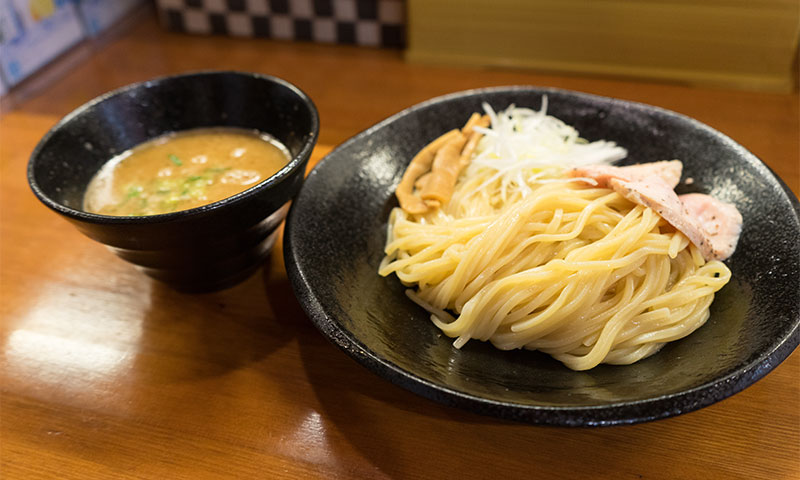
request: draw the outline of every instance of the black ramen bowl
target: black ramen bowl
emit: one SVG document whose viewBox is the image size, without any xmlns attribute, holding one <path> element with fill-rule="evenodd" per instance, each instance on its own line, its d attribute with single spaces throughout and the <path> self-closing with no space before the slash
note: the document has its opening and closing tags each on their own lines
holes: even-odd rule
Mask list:
<svg viewBox="0 0 800 480">
<path fill-rule="evenodd" d="M 268 255 L 291 200 L 303 184 L 305 167 L 317 139 L 319 124 L 316 108 L 308 96 L 291 84 L 275 77 L 239 72 L 200 72 L 157 79 L 127 86 L 94 99 L 68 115 L 47 133 L 34 150 L 28 166 L 28 179 L 33 192 L 44 204 L 70 221 L 87 236 L 106 245 L 122 258 L 136 265 L 149 275 L 183 291 L 212 291 L 230 286 L 244 279 L 259 267 Z M 270 134 L 288 148 L 292 159 L 280 171 L 250 189 L 220 201 L 193 209 L 151 216 L 110 216 L 87 213 L 81 209 L 84 193 L 90 180 L 103 164 L 116 155 L 146 141 L 170 132 L 218 126 L 254 129 Z"/>
<path fill-rule="evenodd" d="M 768 373 L 794 350 L 800 337 L 800 204 L 787 187 L 761 161 L 726 136 L 690 118 L 652 106 L 560 90 L 525 87 L 511 87 L 469 91 L 441 97 L 407 109 L 352 138 L 330 153 L 311 173 L 290 212 L 284 237 L 284 252 L 291 283 L 307 314 L 327 338 L 369 369 L 392 382 L 431 399 L 482 414 L 538 424 L 577 426 L 627 424 L 674 416 L 704 407 L 738 392 Z M 630 151 L 623 164 L 678 158 L 684 161 L 684 178 L 693 177 L 693 184 L 679 186 L 678 193 L 703 192 L 737 205 L 745 221 L 738 249 L 726 262 L 733 273 L 731 282 L 717 293 L 708 322 L 690 336 L 665 346 L 660 352 L 631 366 L 602 365 L 585 372 L 573 372 L 546 355 L 532 351 L 499 351 L 487 343 L 472 341 L 459 350 L 430 322 L 428 313 L 404 296 L 404 287 L 394 275 L 382 279 L 376 272 L 382 258 L 388 214 L 397 204 L 393 192 L 412 156 L 428 142 L 452 128 L 457 128 L 486 101 L 497 111 L 512 104 L 539 109 L 544 94 L 549 98 L 549 113 L 576 127 L 589 140 L 611 139 Z"/>
</svg>

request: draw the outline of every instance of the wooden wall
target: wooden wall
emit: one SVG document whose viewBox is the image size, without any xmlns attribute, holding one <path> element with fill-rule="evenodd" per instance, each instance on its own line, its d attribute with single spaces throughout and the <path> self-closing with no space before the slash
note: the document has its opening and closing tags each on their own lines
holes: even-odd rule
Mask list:
<svg viewBox="0 0 800 480">
<path fill-rule="evenodd" d="M 771 91 L 789 91 L 794 87 L 800 22 L 800 2 L 795 0 L 428 0 L 408 0 L 408 60 L 433 63 L 528 67 L 553 71 L 616 75 L 671 80 L 689 83 Z"/>
</svg>

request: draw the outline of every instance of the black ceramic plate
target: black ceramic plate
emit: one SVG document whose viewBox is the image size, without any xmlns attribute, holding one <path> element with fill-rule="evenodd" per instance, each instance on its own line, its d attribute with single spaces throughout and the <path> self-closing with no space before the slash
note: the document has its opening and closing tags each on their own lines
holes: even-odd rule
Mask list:
<svg viewBox="0 0 800 480">
<path fill-rule="evenodd" d="M 561 90 L 513 87 L 458 92 L 409 108 L 363 132 L 336 148 L 312 171 L 290 212 L 285 235 L 287 269 L 296 293 L 307 314 L 324 335 L 367 368 L 398 385 L 436 401 L 482 414 L 540 424 L 569 425 L 604 425 L 633 423 L 672 416 L 701 408 L 736 393 L 764 376 L 792 352 L 800 339 L 800 204 L 787 187 L 757 158 L 724 135 L 692 119 L 656 107 Z M 449 129 L 457 128 L 486 101 L 496 110 L 512 104 L 539 109 L 543 93 L 549 97 L 549 113 L 576 127 L 584 138 L 613 140 L 630 152 L 625 164 L 677 158 L 684 161 L 684 178 L 693 177 L 693 185 L 679 187 L 677 192 L 700 191 L 737 205 L 745 220 L 737 252 L 727 262 L 733 273 L 732 281 L 717 294 L 708 322 L 692 335 L 664 347 L 659 353 L 632 366 L 603 365 L 586 372 L 573 372 L 540 352 L 495 350 L 489 343 L 472 341 L 459 351 L 429 320 L 427 313 L 406 298 L 398 278 L 377 276 L 386 234 L 386 219 L 396 203 L 393 191 L 411 157 L 425 144 Z"/>
</svg>

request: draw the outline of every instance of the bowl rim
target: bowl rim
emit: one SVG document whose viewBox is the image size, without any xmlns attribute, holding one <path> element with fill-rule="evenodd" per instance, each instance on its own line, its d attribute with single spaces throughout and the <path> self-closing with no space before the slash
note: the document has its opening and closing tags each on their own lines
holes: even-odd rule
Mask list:
<svg viewBox="0 0 800 480">
<path fill-rule="evenodd" d="M 320 126 L 319 113 L 312 99 L 302 90 L 292 83 L 279 77 L 261 73 L 232 70 L 198 70 L 157 77 L 125 85 L 97 96 L 86 102 L 62 117 L 39 141 L 29 157 L 27 168 L 27 178 L 29 186 L 37 198 L 49 208 L 72 219 L 94 224 L 150 224 L 163 223 L 204 214 L 219 209 L 238 204 L 290 178 L 300 169 L 304 170 L 318 139 Z M 292 157 L 280 170 L 257 184 L 238 193 L 214 202 L 189 209 L 160 214 L 137 216 L 117 216 L 92 213 L 64 205 L 54 200 L 44 193 L 35 178 L 35 174 L 37 159 L 48 142 L 56 132 L 70 122 L 84 114 L 91 108 L 112 98 L 137 89 L 148 88 L 169 81 L 194 77 L 201 78 L 226 75 L 248 77 L 281 85 L 293 93 L 307 106 L 311 116 L 311 124 L 310 135 L 298 153 Z M 175 132 L 162 132 L 166 134 Z"/>
<path fill-rule="evenodd" d="M 477 396 L 434 383 L 404 369 L 369 349 L 350 331 L 330 315 L 310 286 L 304 272 L 299 268 L 293 243 L 296 205 L 301 204 L 303 192 L 308 191 L 318 167 L 330 161 L 342 150 L 403 117 L 434 105 L 472 96 L 494 93 L 533 92 L 541 94 L 553 93 L 645 110 L 667 116 L 713 135 L 740 156 L 761 167 L 776 179 L 794 208 L 795 216 L 800 223 L 800 202 L 783 180 L 763 161 L 725 134 L 689 116 L 649 104 L 565 89 L 527 85 L 512 85 L 470 89 L 434 97 L 401 110 L 346 140 L 331 151 L 315 166 L 287 217 L 284 236 L 284 256 L 288 275 L 295 293 L 306 314 L 327 339 L 369 370 L 396 385 L 439 403 L 464 409 L 479 414 L 539 425 L 582 427 L 624 425 L 652 421 L 691 412 L 710 405 L 739 392 L 762 378 L 790 355 L 800 343 L 800 317 L 793 319 L 793 325 L 786 335 L 755 359 L 722 377 L 688 389 L 642 399 L 597 405 L 573 406 L 543 405 L 527 405 Z"/>
</svg>

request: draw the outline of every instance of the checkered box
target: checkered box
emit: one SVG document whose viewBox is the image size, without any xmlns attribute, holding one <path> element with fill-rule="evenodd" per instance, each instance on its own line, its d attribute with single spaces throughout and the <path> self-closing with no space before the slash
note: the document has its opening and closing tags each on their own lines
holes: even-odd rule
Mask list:
<svg viewBox="0 0 800 480">
<path fill-rule="evenodd" d="M 405 0 L 156 0 L 162 25 L 171 30 L 199 34 L 217 34 L 248 37 L 263 37 L 277 39 L 363 45 L 378 47 L 401 48 L 405 46 Z"/>
</svg>

